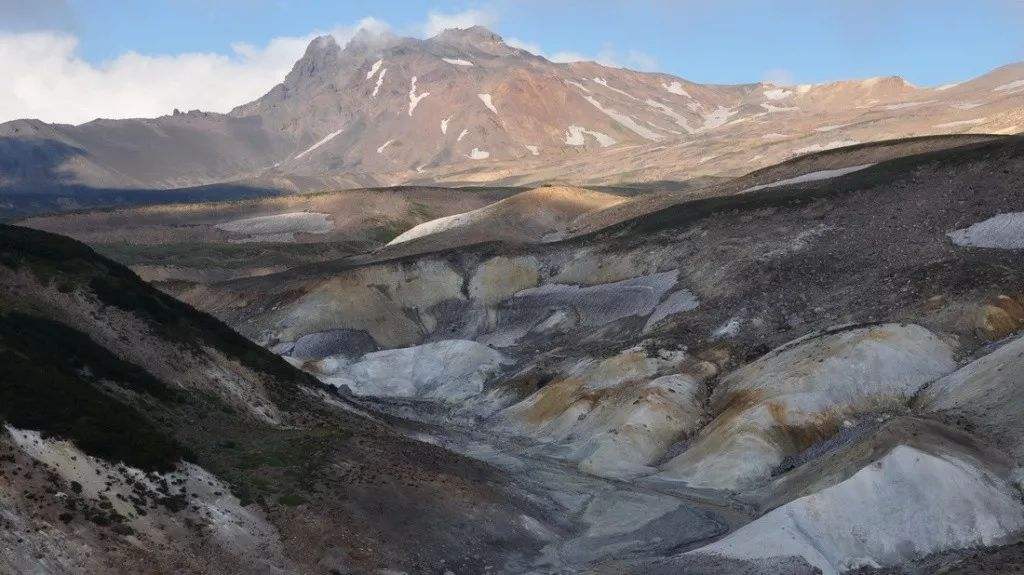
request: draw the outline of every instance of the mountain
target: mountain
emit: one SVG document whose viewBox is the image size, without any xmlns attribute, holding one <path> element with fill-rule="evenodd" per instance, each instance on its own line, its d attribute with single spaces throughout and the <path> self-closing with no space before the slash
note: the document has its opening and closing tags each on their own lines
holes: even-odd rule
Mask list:
<svg viewBox="0 0 1024 575">
<path fill-rule="evenodd" d="M 359 34 L 343 48 L 329 35 L 315 39 L 284 81 L 260 98 L 223 115 L 194 111 L 154 119 L 97 120 L 79 126 L 51 125 L 29 119 L 0 124 L 0 185 L 7 202 L 28 202 L 24 194 L 47 192 L 87 206 L 90 192 L 117 190 L 164 190 L 228 184 L 258 193 L 404 184 L 477 185 L 481 184 L 526 185 L 552 181 L 574 184 L 672 184 L 705 176 L 736 176 L 806 153 L 862 142 L 944 133 L 1017 133 L 1024 124 L 1024 65 L 1012 65 L 957 85 L 921 89 L 897 77 L 780 87 L 763 83 L 729 86 L 699 84 L 666 74 L 644 73 L 586 62 L 555 63 L 511 46 L 483 27 L 445 31 L 428 40 Z M 106 195 L 92 203 L 116 202 Z"/>
<path fill-rule="evenodd" d="M 1023 216 L 1024 138 L 1009 137 L 967 140 L 945 137 L 854 146 L 808 156 L 732 181 L 723 189 L 550 241 L 547 228 L 536 229 L 533 241 L 486 231 L 492 210 L 514 218 L 541 199 L 521 204 L 512 195 L 456 225 L 434 225 L 424 234 L 369 253 L 272 274 L 191 287 L 179 293 L 326 384 L 352 392 L 366 408 L 438 426 L 433 441 L 491 464 L 526 484 L 538 485 L 575 526 L 550 540 L 524 572 L 751 574 L 946 572 L 1011 572 L 1019 569 L 1024 520 L 1019 474 L 1024 462 L 1020 419 L 1024 310 Z M 533 195 L 578 198 L 582 194 L 542 188 Z M 614 202 L 597 210 L 617 210 L 629 202 Z"/>
</svg>

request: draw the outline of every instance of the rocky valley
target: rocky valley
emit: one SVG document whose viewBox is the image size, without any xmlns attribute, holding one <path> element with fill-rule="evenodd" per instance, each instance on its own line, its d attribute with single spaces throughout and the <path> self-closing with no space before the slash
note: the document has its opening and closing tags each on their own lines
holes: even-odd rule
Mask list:
<svg viewBox="0 0 1024 575">
<path fill-rule="evenodd" d="M 0 125 L 0 184 L 10 224 L 0 228 L 0 573 L 739 574 L 1024 573 L 1024 137 L 1024 67 L 1015 64 L 954 86 L 922 89 L 896 77 L 812 85 L 706 85 L 586 62 L 554 64 L 475 26 L 420 39 L 358 34 L 343 47 L 330 36 L 315 39 L 281 85 L 227 114 L 182 113 L 151 120 L 99 120 L 75 127 L 23 120 Z"/>
</svg>

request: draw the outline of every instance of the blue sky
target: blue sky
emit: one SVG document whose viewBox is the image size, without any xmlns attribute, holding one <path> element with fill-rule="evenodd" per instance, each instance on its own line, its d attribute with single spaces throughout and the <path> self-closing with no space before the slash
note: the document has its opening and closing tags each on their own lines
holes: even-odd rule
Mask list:
<svg viewBox="0 0 1024 575">
<path fill-rule="evenodd" d="M 126 54 L 158 58 L 161 78 L 177 73 L 168 59 L 193 61 L 192 55 L 219 56 L 248 67 L 223 68 L 222 73 L 253 74 L 241 95 L 227 89 L 224 98 L 249 94 L 286 65 L 281 62 L 294 57 L 295 44 L 316 32 L 348 30 L 367 17 L 399 34 L 425 36 L 431 15 L 455 22 L 481 22 L 519 44 L 552 57 L 593 59 L 633 68 L 662 71 L 702 83 L 738 83 L 762 80 L 801 83 L 896 74 L 920 85 L 936 85 L 970 78 L 1007 63 L 1024 60 L 1024 0 L 589 0 L 494 0 L 487 2 L 434 2 L 425 0 L 320 2 L 296 0 L 0 0 L 0 66 L 11 69 L 3 59 L 5 40 L 10 54 L 60 51 L 83 76 L 95 72 L 92 85 L 99 86 L 104 74 L 126 65 Z M 48 109 L 37 105 L 43 79 L 19 78 L 20 101 L 5 103 L 0 94 L 0 122 L 18 112 L 43 114 Z M 47 71 L 60 82 L 67 67 L 22 64 L 15 72 L 30 76 Z M 191 95 L 184 86 L 180 100 L 217 109 L 227 104 Z M 46 50 L 38 38 L 44 33 L 73 43 Z M 123 108 L 139 114 L 150 110 L 125 96 Z M 138 74 L 146 62 L 128 62 L 128 69 Z M 257 71 L 261 58 L 274 61 Z M 131 81 L 115 79 L 123 91 Z M 75 120 L 91 109 L 84 103 Z M 240 57 L 239 45 L 249 47 Z M 150 105 L 165 106 L 163 99 Z"/>
<path fill-rule="evenodd" d="M 523 0 L 443 3 L 413 0 L 399 2 L 267 0 L 156 0 L 132 2 L 121 0 L 72 0 L 50 18 L 80 36 L 82 54 L 93 63 L 112 58 L 123 52 L 166 53 L 201 51 L 227 52 L 235 41 L 260 45 L 277 36 L 294 36 L 351 24 L 369 15 L 388 23 L 399 33 L 415 34 L 430 12 L 452 14 L 472 9 L 492 16 L 495 31 L 541 47 L 548 53 L 569 52 L 595 56 L 605 51 L 624 55 L 633 50 L 651 57 L 658 69 L 701 82 L 744 82 L 756 80 L 773 70 L 788 70 L 796 82 L 815 82 L 848 77 L 900 74 L 920 84 L 939 84 L 978 74 L 1002 64 L 1024 59 L 1024 2 L 1009 0 L 911 0 L 677 1 Z"/>
</svg>

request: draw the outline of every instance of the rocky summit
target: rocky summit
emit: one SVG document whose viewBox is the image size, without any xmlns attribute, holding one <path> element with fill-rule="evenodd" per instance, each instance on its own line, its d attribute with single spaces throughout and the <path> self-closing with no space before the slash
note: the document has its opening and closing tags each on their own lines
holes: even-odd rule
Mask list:
<svg viewBox="0 0 1024 575">
<path fill-rule="evenodd" d="M 73 127 L 24 119 L 0 125 L 0 178 L 10 224 L 0 224 L 0 573 L 528 574 L 671 575 L 995 574 L 1024 572 L 1024 137 L 1020 136 L 1024 67 L 1014 64 L 957 85 L 923 89 L 896 77 L 806 85 L 707 85 L 588 62 L 556 63 L 513 46 L 480 26 L 419 39 L 359 32 L 342 47 L 332 36 L 316 37 L 281 84 L 227 114 L 187 112 L 150 120 L 100 120 Z"/>
</svg>

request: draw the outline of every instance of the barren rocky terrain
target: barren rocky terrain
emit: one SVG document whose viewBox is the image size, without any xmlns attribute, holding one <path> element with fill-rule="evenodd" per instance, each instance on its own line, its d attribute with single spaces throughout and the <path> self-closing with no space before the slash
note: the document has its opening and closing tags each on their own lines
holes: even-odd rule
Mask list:
<svg viewBox="0 0 1024 575">
<path fill-rule="evenodd" d="M 481 27 L 421 40 L 360 34 L 343 48 L 330 37 L 316 39 L 280 86 L 226 115 L 186 113 L 153 120 L 102 120 L 75 127 L 20 121 L 0 126 L 0 171 L 9 215 L 44 211 L 0 230 L 0 573 L 648 574 L 729 575 L 1024 573 L 1024 137 L 1018 136 L 1024 72 L 1018 64 L 957 85 L 923 89 L 895 77 L 803 86 L 711 86 L 588 63 L 556 64 L 513 47 Z M 92 198 L 116 207 L 78 211 Z M 154 132 L 165 147 L 145 147 Z"/>
<path fill-rule="evenodd" d="M 112 571 L 506 573 L 724 573 L 971 572 L 1007 572 L 1021 567 L 1014 550 L 1024 532 L 1018 406 L 1024 303 L 1024 261 L 1020 257 L 1024 140 L 1018 137 L 944 138 L 879 143 L 824 152 L 669 198 L 550 186 L 529 191 L 493 190 L 486 205 L 460 204 L 461 192 L 440 195 L 452 213 L 413 224 L 394 238 L 327 259 L 283 261 L 281 271 L 162 283 L 182 304 L 76 242 L 23 227 L 3 227 L 4 354 L 20 376 L 7 379 L 5 512 L 10 539 L 3 562 L 16 573 L 46 557 L 47 572 Z M 203 242 L 266 235 L 242 261 L 259 261 L 279 246 L 326 245 L 321 235 L 368 241 L 363 218 L 335 227 L 344 194 L 195 206 L 193 218 L 184 208 L 159 207 L 43 218 L 29 223 L 77 233 L 123 218 L 130 226 L 92 238 L 135 237 L 128 245 L 194 234 Z M 42 378 L 76 384 L 81 415 L 70 420 L 43 388 L 9 387 Z M 89 419 L 90 409 L 114 405 L 109 424 Z M 244 338 L 189 306 L 205 310 L 236 329 Z"/>
<path fill-rule="evenodd" d="M 1018 538 L 1024 518 L 1017 476 L 1018 331 L 1024 326 L 1017 218 L 1022 207 L 1023 142 L 1013 138 L 983 141 L 885 160 L 824 176 L 783 178 L 778 185 L 745 185 L 743 193 L 694 199 L 587 234 L 557 241 L 459 243 L 447 228 L 436 233 L 455 247 L 424 244 L 432 235 L 340 261 L 185 290 L 183 299 L 210 311 L 327 384 L 354 395 L 367 409 L 422 422 L 418 437 L 489 463 L 556 499 L 563 515 L 580 520 L 585 530 L 550 542 L 532 568 L 553 571 L 729 573 L 843 572 L 864 568 L 910 568 L 939 558 L 952 565 L 964 550 L 983 556 Z M 604 480 L 620 486 L 622 494 L 574 499 L 559 494 Z M 863 150 L 854 150 L 848 162 L 862 162 Z"/>
</svg>

